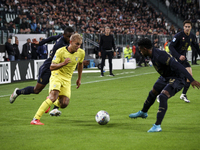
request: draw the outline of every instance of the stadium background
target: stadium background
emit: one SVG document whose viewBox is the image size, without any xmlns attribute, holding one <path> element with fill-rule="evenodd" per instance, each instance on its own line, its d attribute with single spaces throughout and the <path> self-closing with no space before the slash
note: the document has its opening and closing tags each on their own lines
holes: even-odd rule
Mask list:
<svg viewBox="0 0 200 150">
<path fill-rule="evenodd" d="M 86 53 L 85 59 L 92 61 L 97 66 L 99 62 L 97 52 L 98 54 L 98 45 L 101 35 L 104 31 L 104 26 L 109 26 L 114 37 L 116 45 L 119 51 L 122 51 L 121 56 L 123 59 L 123 48 L 128 45 L 132 46 L 137 44 L 138 38 L 147 37 L 157 44 L 156 46 L 164 51 L 164 44 L 168 39 L 172 39 L 175 33 L 179 32 L 182 28 L 183 21 L 186 19 L 192 20 L 193 26 L 192 33 L 199 31 L 200 25 L 200 5 L 199 0 L 183 0 L 179 1 L 165 0 L 151 0 L 147 1 L 143 0 L 103 0 L 99 1 L 95 0 L 51 0 L 47 1 L 43 0 L 39 1 L 31 0 L 30 1 L 24 0 L 16 1 L 18 0 L 4 0 L 0 2 L 1 7 L 0 10 L 0 61 L 3 61 L 6 54 L 3 46 L 10 35 L 12 38 L 12 43 L 15 43 L 15 36 L 17 36 L 19 40 L 19 50 L 22 51 L 22 46 L 26 41 L 27 38 L 36 38 L 38 41 L 40 36 L 46 38 L 53 35 L 62 34 L 63 30 L 66 26 L 72 26 L 75 30 L 83 36 L 83 43 L 82 47 Z M 188 53 L 189 59 L 190 61 L 191 53 Z M 50 51 L 52 46 L 47 49 Z"/>
<path fill-rule="evenodd" d="M 163 132 L 156 134 L 148 134 L 147 131 L 155 120 L 158 103 L 154 104 L 149 112 L 149 117 L 146 119 L 129 119 L 127 115 L 142 108 L 142 104 L 153 84 L 159 76 L 152 67 L 143 67 L 132 70 L 115 70 L 115 77 L 113 78 L 105 75 L 104 79 L 100 78 L 99 73 L 85 73 L 82 78 L 82 84 L 80 89 L 76 90 L 75 82 L 78 74 L 74 74 L 72 81 L 72 101 L 67 109 L 62 110 L 62 115 L 58 118 L 49 117 L 47 114 L 42 118 L 46 126 L 30 126 L 30 122 L 35 112 L 46 97 L 48 93 L 48 86 L 38 95 L 21 96 L 12 106 L 9 102 L 10 95 L 16 87 L 22 88 L 31 85 L 35 85 L 36 81 L 18 82 L 16 81 L 30 80 L 34 79 L 39 66 L 43 60 L 32 60 L 25 62 L 0 62 L 0 82 L 7 82 L 7 84 L 0 85 L 0 99 L 1 103 L 0 108 L 0 141 L 1 149 L 10 150 L 18 149 L 23 150 L 39 149 L 58 150 L 64 149 L 79 150 L 106 150 L 120 149 L 129 150 L 133 149 L 138 150 L 144 149 L 155 150 L 159 149 L 166 150 L 198 150 L 200 146 L 199 142 L 200 136 L 199 121 L 199 90 L 189 89 L 188 94 L 192 100 L 191 104 L 187 104 L 179 100 L 179 94 L 169 100 L 169 108 L 162 126 Z M 153 41 L 158 38 L 158 45 L 162 49 L 167 39 L 171 39 L 175 33 L 182 29 L 183 20 L 190 19 L 193 23 L 193 33 L 199 31 L 200 25 L 199 21 L 200 17 L 199 0 L 167 0 L 167 4 L 165 0 L 98 0 L 34 0 L 0 0 L 0 55 L 4 55 L 5 50 L 3 46 L 7 40 L 7 36 L 19 36 L 20 44 L 27 42 L 21 36 L 32 37 L 49 36 L 62 33 L 64 28 L 68 25 L 73 26 L 78 33 L 82 34 L 84 39 L 83 46 L 86 52 L 86 59 L 95 59 L 95 53 L 98 46 L 99 39 L 104 30 L 105 25 L 110 25 L 117 47 L 124 47 L 128 44 L 132 46 L 137 44 L 138 39 L 142 37 L 148 37 Z M 101 126 L 96 123 L 94 117 L 97 112 L 102 109 L 108 110 L 112 120 L 105 126 Z M 25 18 L 26 25 L 31 23 L 35 17 L 39 28 L 35 31 L 23 30 L 29 26 L 20 25 L 20 20 Z M 193 74 L 196 80 L 200 82 L 200 70 L 199 65 L 193 66 L 192 64 Z M 9 73 L 8 69 L 12 69 Z"/>
</svg>

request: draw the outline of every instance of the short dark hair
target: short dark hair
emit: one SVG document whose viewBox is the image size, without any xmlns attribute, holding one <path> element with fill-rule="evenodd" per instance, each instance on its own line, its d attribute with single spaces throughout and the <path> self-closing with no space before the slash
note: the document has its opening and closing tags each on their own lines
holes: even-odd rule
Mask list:
<svg viewBox="0 0 200 150">
<path fill-rule="evenodd" d="M 68 26 L 64 29 L 64 34 L 68 33 L 67 32 L 71 33 L 75 31 L 74 30 L 72 27 Z"/>
<path fill-rule="evenodd" d="M 152 43 L 150 39 L 146 38 L 143 38 L 139 40 L 138 45 L 139 46 L 146 47 L 144 48 L 151 49 L 152 47 Z"/>
<path fill-rule="evenodd" d="M 191 24 L 192 27 L 192 22 L 190 20 L 186 20 L 183 22 L 183 26 L 187 23 Z"/>
</svg>

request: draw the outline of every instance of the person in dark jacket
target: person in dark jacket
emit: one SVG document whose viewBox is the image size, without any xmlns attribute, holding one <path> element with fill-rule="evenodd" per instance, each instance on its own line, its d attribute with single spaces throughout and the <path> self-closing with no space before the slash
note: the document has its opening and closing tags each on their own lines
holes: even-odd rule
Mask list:
<svg viewBox="0 0 200 150">
<path fill-rule="evenodd" d="M 37 47 L 38 47 L 34 42 L 33 44 L 34 39 L 32 39 L 31 47 L 32 59 L 38 59 Z"/>
<path fill-rule="evenodd" d="M 40 45 L 42 46 L 38 46 L 37 52 L 38 50 L 39 59 L 47 59 L 48 52 L 47 45 Z M 42 39 L 44 38 L 40 37 L 40 41 L 44 40 Z"/>
<path fill-rule="evenodd" d="M 15 52 L 15 60 L 20 60 L 21 56 L 20 58 L 20 53 L 18 45 L 19 45 L 19 40 L 17 39 L 15 39 L 15 44 L 13 44 L 13 48 Z"/>
<path fill-rule="evenodd" d="M 31 41 L 29 37 L 27 40 L 27 44 L 26 42 L 23 46 L 21 55 L 22 59 L 28 60 L 26 59 L 32 59 L 32 54 L 31 45 Z"/>
<path fill-rule="evenodd" d="M 114 76 L 114 74 L 112 72 L 112 58 L 113 54 L 112 47 L 114 50 L 114 57 L 116 54 L 116 49 L 114 39 L 112 35 L 110 33 L 110 29 L 109 27 L 105 27 L 105 34 L 101 36 L 100 40 L 99 49 L 99 56 L 102 57 L 101 68 L 101 77 L 105 76 L 104 75 L 103 70 L 104 65 L 105 67 L 105 63 L 106 55 L 107 55 L 109 60 L 109 64 L 110 76 Z"/>
<path fill-rule="evenodd" d="M 11 43 L 11 39 L 10 36 L 5 44 L 5 48 L 8 54 L 8 57 L 10 61 L 15 61 L 15 52 L 13 48 L 13 45 Z"/>
</svg>

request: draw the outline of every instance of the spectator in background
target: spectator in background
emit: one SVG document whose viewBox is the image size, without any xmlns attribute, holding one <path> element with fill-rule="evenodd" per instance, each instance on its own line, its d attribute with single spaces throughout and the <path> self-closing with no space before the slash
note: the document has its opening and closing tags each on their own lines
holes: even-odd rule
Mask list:
<svg viewBox="0 0 200 150">
<path fill-rule="evenodd" d="M 32 32 L 34 33 L 35 32 L 37 27 L 36 20 L 35 18 L 30 25 L 31 31 Z"/>
<path fill-rule="evenodd" d="M 48 52 L 47 45 L 40 45 L 42 46 L 38 46 L 37 51 L 38 51 L 39 59 L 47 59 Z M 44 40 L 42 39 L 44 38 L 40 37 L 40 41 Z"/>
<path fill-rule="evenodd" d="M 136 46 L 134 44 L 132 47 L 133 57 L 135 55 L 136 51 Z"/>
<path fill-rule="evenodd" d="M 124 56 L 127 60 L 128 63 L 129 61 L 129 60 L 132 56 L 132 50 L 129 46 L 128 44 L 124 50 Z"/>
<path fill-rule="evenodd" d="M 37 55 L 38 51 L 37 53 L 37 47 L 38 47 L 33 41 L 37 39 L 35 38 L 33 39 L 32 40 L 31 47 L 32 59 L 38 59 L 38 53 Z"/>
<path fill-rule="evenodd" d="M 24 18 L 22 21 L 22 24 L 19 25 L 20 29 L 20 33 L 30 33 L 31 32 L 30 27 L 29 21 L 28 23 Z"/>
<path fill-rule="evenodd" d="M 195 65 L 199 65 L 197 63 L 197 59 L 198 55 L 197 51 L 193 46 L 192 49 L 192 64 Z M 199 31 L 196 32 L 196 34 L 197 42 L 198 44 L 200 39 L 198 38 L 200 38 L 199 35 Z"/>
<path fill-rule="evenodd" d="M 20 60 L 20 53 L 18 45 L 19 45 L 19 41 L 18 38 L 15 38 L 15 44 L 13 44 L 13 48 L 15 52 L 15 60 Z"/>
<path fill-rule="evenodd" d="M 157 37 L 155 40 L 154 38 L 154 45 L 152 45 L 156 48 L 159 48 L 159 46 L 158 42 L 159 44 L 158 39 Z"/>
<path fill-rule="evenodd" d="M 5 48 L 8 54 L 8 57 L 10 61 L 15 61 L 15 52 L 13 48 L 13 45 L 11 43 L 11 39 L 10 36 L 5 44 Z"/>
<path fill-rule="evenodd" d="M 24 44 L 22 49 L 21 58 L 25 60 L 30 59 L 32 58 L 32 54 L 31 50 L 32 52 L 31 47 L 31 41 L 29 37 L 27 40 L 27 43 Z"/>
<path fill-rule="evenodd" d="M 35 28 L 35 33 L 41 33 L 41 31 L 40 24 L 38 22 L 36 29 Z"/>
<path fill-rule="evenodd" d="M 16 17 L 13 21 L 14 23 L 19 25 L 22 24 L 23 19 L 23 15 L 19 14 L 20 15 Z"/>
</svg>

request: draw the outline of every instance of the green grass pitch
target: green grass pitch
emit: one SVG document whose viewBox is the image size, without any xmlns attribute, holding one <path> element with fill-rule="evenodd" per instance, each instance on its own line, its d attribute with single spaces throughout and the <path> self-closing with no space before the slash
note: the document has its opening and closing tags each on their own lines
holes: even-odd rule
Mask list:
<svg viewBox="0 0 200 150">
<path fill-rule="evenodd" d="M 155 122 L 157 110 L 159 105 L 156 101 L 149 111 L 147 119 L 130 119 L 128 115 L 141 109 L 146 98 L 153 85 L 159 76 L 153 67 L 144 67 L 133 70 L 114 70 L 115 77 L 108 76 L 108 72 L 105 73 L 105 77 L 100 78 L 100 73 L 84 73 L 82 77 L 82 86 L 77 90 L 75 84 L 78 74 L 74 74 L 72 81 L 72 94 L 69 106 L 64 109 L 59 109 L 63 112 L 60 117 L 50 117 L 49 114 L 44 114 L 40 120 L 46 125 L 42 126 L 30 125 L 30 123 L 37 110 L 48 94 L 48 85 L 39 95 L 25 95 L 19 96 L 13 104 L 9 104 L 9 98 L 11 94 L 16 87 L 21 88 L 28 86 L 34 86 L 37 81 L 14 83 L 10 84 L 0 85 L 0 150 L 62 150 L 66 149 L 71 150 L 159 150 L 196 150 L 200 149 L 200 90 L 189 87 L 188 96 L 192 103 L 186 103 L 179 99 L 181 92 L 168 100 L 168 110 L 162 123 L 162 132 L 156 133 L 146 133 Z M 95 115 L 100 110 L 106 110 L 110 115 L 111 121 L 106 125 L 99 125 L 95 120 Z M 200 65 L 192 66 L 194 78 L 200 82 Z"/>
</svg>

